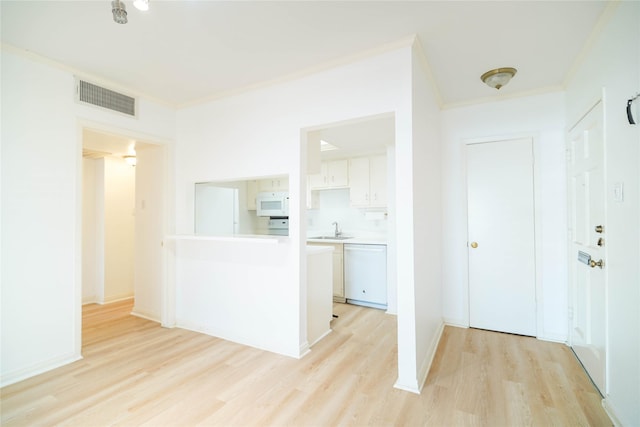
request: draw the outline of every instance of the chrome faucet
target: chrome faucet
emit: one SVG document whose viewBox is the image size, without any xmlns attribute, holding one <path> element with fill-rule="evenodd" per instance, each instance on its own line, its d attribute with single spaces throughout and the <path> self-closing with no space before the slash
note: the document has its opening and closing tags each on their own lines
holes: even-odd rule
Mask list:
<svg viewBox="0 0 640 427">
<path fill-rule="evenodd" d="M 342 233 L 343 232 L 339 231 L 338 224 L 337 220 L 336 222 L 333 222 L 332 225 L 335 225 L 335 237 L 337 237 L 341 235 Z"/>
</svg>

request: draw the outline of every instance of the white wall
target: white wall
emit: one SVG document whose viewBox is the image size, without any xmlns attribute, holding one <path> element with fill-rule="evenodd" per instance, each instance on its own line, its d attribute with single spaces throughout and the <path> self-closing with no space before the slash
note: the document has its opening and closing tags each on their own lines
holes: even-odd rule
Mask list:
<svg viewBox="0 0 640 427">
<path fill-rule="evenodd" d="M 306 281 L 306 268 L 303 259 L 306 233 L 305 198 L 307 155 L 300 138 L 301 129 L 357 118 L 396 112 L 396 170 L 403 171 L 396 176 L 396 190 L 408 188 L 398 202 L 412 206 L 414 181 L 422 176 L 414 172 L 412 155 L 411 76 L 411 49 L 403 48 L 290 82 L 179 111 L 176 174 L 176 220 L 178 233 L 190 233 L 193 228 L 193 183 L 200 181 L 232 180 L 263 175 L 289 174 L 291 205 L 290 239 L 276 245 L 235 242 L 204 242 L 178 241 L 175 254 L 178 325 L 195 325 L 229 339 L 297 357 L 306 344 L 299 327 L 304 314 L 300 312 L 301 287 Z M 398 312 L 400 335 L 413 337 L 399 343 L 404 352 L 399 355 L 400 385 L 417 391 L 416 341 L 432 342 L 431 335 L 415 337 L 415 308 L 422 309 L 425 301 L 414 301 L 414 234 L 413 211 L 408 209 L 408 218 L 399 211 L 396 231 L 399 247 L 408 244 L 398 257 L 398 271 L 405 271 L 407 263 L 411 272 L 398 278 L 398 304 L 411 309 Z M 420 183 L 424 190 L 438 186 L 437 181 Z M 421 240 L 415 244 L 418 248 L 429 243 Z M 417 279 L 425 279 L 423 270 L 418 272 Z M 219 301 L 227 301 L 226 307 L 220 307 Z M 439 211 L 437 199 L 433 205 Z"/>
<path fill-rule="evenodd" d="M 135 220 L 134 214 L 135 202 L 135 168 L 125 162 L 123 158 L 105 157 L 104 162 L 104 240 L 104 291 L 102 303 L 107 303 L 127 298 L 132 297 L 134 292 L 134 242 Z"/>
<path fill-rule="evenodd" d="M 82 225 L 82 304 L 98 302 L 98 297 L 99 275 L 98 270 L 99 266 L 98 259 L 97 234 L 97 213 L 96 176 L 97 172 L 96 163 L 103 160 L 89 159 L 82 159 L 83 169 L 82 173 L 83 181 L 83 190 L 82 199 L 83 209 L 82 216 L 83 220 Z"/>
<path fill-rule="evenodd" d="M 534 193 L 536 208 L 536 270 L 538 313 L 537 336 L 542 339 L 565 342 L 567 338 L 566 203 L 564 97 L 562 93 L 547 94 L 445 110 L 442 114 L 443 150 L 442 163 L 443 227 L 443 309 L 446 322 L 463 326 L 469 326 L 468 305 L 467 218 L 465 142 L 476 139 L 499 140 L 528 136 L 533 138 L 534 148 Z"/>
<path fill-rule="evenodd" d="M 97 159 L 83 159 L 82 238 L 82 304 L 95 302 L 100 303 L 107 303 L 134 296 L 134 241 L 135 219 L 134 215 L 135 201 L 135 170 L 122 159 L 113 157 Z"/>
<path fill-rule="evenodd" d="M 624 426 L 640 426 L 640 202 L 640 125 L 629 125 L 625 111 L 627 100 L 640 92 L 640 2 L 620 2 L 580 68 L 567 88 L 567 123 L 570 127 L 604 91 L 606 177 L 606 222 L 605 227 L 607 286 L 607 366 L 605 403 L 609 411 Z M 615 183 L 624 183 L 624 201 L 618 202 L 613 199 L 613 187 Z M 635 119 L 640 124 L 640 99 L 636 100 Z"/>
<path fill-rule="evenodd" d="M 2 141 L 2 206 L 1 361 L 0 385 L 5 385 L 80 358 L 82 288 L 81 283 L 82 186 L 81 135 L 80 123 L 91 123 L 139 134 L 152 135 L 166 141 L 173 137 L 175 118 L 172 110 L 141 99 L 138 120 L 99 109 L 82 106 L 74 102 L 74 77 L 67 71 L 57 69 L 45 62 L 3 49 L 1 61 Z"/>
<path fill-rule="evenodd" d="M 415 340 L 416 376 L 418 390 L 422 387 L 427 376 L 443 328 L 442 299 L 441 295 L 442 281 L 442 259 L 440 247 L 442 224 L 441 179 L 441 145 L 440 112 L 420 47 L 414 46 L 412 64 L 412 172 L 413 176 L 412 203 L 405 205 L 402 200 L 398 200 L 397 209 L 399 220 L 403 213 L 402 206 L 412 206 L 414 233 L 413 254 L 415 329 Z M 400 194 L 409 188 L 398 185 L 395 190 Z M 404 257 L 404 248 L 398 246 L 398 257 Z M 399 268 L 404 268 L 398 261 Z"/>
</svg>

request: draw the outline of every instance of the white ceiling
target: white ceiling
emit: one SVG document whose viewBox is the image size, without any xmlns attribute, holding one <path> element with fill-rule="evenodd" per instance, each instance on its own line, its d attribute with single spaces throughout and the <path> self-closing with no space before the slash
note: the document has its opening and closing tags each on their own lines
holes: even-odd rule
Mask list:
<svg viewBox="0 0 640 427">
<path fill-rule="evenodd" d="M 331 63 L 346 61 L 365 51 L 375 51 L 383 45 L 418 36 L 444 106 L 561 87 L 593 31 L 608 3 L 597 1 L 345 1 L 171 1 L 151 0 L 149 12 L 141 12 L 134 8 L 131 0 L 126 0 L 129 23 L 121 26 L 112 21 L 110 0 L 86 1 L 1 1 L 1 32 L 3 44 L 30 51 L 74 69 L 86 78 L 93 77 L 177 106 L 221 96 L 288 76 L 302 75 Z M 518 68 L 517 76 L 499 92 L 482 84 L 478 76 L 489 69 L 508 66 Z"/>
</svg>

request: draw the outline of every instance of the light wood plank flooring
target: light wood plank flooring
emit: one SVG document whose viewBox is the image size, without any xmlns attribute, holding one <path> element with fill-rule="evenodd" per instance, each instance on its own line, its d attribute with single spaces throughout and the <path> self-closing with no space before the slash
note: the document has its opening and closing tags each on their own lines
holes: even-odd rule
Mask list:
<svg viewBox="0 0 640 427">
<path fill-rule="evenodd" d="M 392 388 L 397 375 L 396 318 L 377 310 L 336 303 L 334 311 L 340 317 L 333 321 L 334 332 L 315 346 L 310 354 L 300 361 L 180 329 L 163 329 L 153 322 L 130 316 L 131 301 L 104 306 L 90 305 L 83 308 L 83 360 L 1 389 L 2 426 L 51 425 L 90 426 L 122 425 L 173 426 L 209 425 L 240 426 L 310 425 L 327 426 L 347 425 L 448 426 L 484 425 L 489 426 L 587 426 L 608 426 L 612 424 L 601 407 L 600 397 L 567 347 L 530 338 L 477 330 L 446 327 L 422 395 L 417 395 Z"/>
</svg>

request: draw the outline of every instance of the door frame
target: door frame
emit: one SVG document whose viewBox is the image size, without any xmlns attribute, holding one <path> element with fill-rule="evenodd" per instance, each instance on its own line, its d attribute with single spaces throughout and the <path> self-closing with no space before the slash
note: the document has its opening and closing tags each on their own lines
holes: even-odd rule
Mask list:
<svg viewBox="0 0 640 427">
<path fill-rule="evenodd" d="M 544 330 L 544 304 L 542 280 L 543 274 L 541 262 L 542 258 L 542 233 L 541 196 L 540 192 L 541 186 L 540 153 L 538 142 L 540 138 L 539 133 L 525 133 L 503 134 L 498 135 L 463 139 L 462 168 L 462 177 L 464 184 L 464 188 L 465 224 L 465 239 L 468 237 L 469 229 L 468 230 L 469 210 L 468 202 L 467 171 L 468 162 L 467 155 L 467 146 L 476 144 L 496 142 L 519 139 L 531 139 L 533 155 L 533 170 L 534 234 L 534 260 L 535 270 L 536 338 L 540 337 Z M 464 303 L 466 315 L 466 326 L 470 328 L 470 302 L 469 257 L 466 256 L 466 282 Z M 465 240 L 463 244 L 468 247 L 469 242 Z M 544 340 L 550 340 L 546 336 Z M 557 341 L 563 341 L 560 337 Z"/>
<path fill-rule="evenodd" d="M 138 140 L 142 140 L 163 150 L 163 160 L 164 176 L 163 183 L 164 211 L 163 262 L 161 275 L 163 279 L 160 285 L 161 299 L 161 325 L 167 327 L 175 327 L 175 282 L 169 273 L 174 270 L 171 264 L 173 258 L 168 256 L 167 236 L 175 233 L 172 227 L 174 215 L 172 194 L 174 194 L 170 185 L 173 181 L 174 171 L 173 162 L 175 147 L 173 141 L 163 138 L 101 122 L 81 118 L 77 118 L 76 125 L 76 202 L 75 273 L 74 312 L 75 323 L 74 340 L 75 354 L 81 355 L 82 346 L 82 230 L 83 206 L 82 202 L 83 170 L 82 154 L 83 144 L 83 129 L 87 128 L 98 131 Z"/>
</svg>

